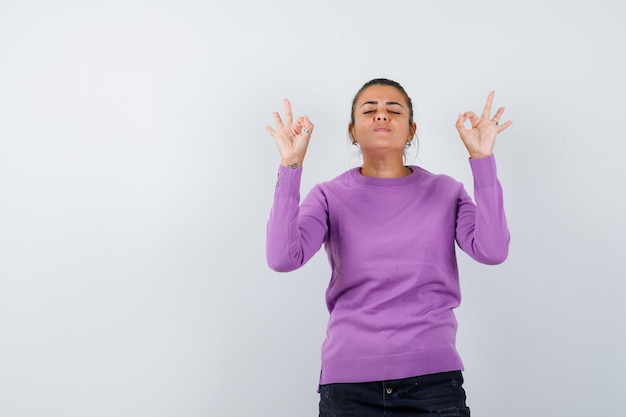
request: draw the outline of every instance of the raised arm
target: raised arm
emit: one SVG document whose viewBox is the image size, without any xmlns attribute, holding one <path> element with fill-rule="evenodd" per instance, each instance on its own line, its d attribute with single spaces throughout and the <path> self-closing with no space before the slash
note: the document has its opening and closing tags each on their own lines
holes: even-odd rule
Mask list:
<svg viewBox="0 0 626 417">
<path fill-rule="evenodd" d="M 308 195 L 308 201 L 302 203 L 308 207 L 303 213 L 300 209 L 300 183 L 302 171 L 302 165 L 314 125 L 307 116 L 299 117 L 294 123 L 290 102 L 285 98 L 285 122 L 277 112 L 273 114 L 277 129 L 267 126 L 266 130 L 271 134 L 275 141 L 281 158 L 281 165 L 278 170 L 278 176 L 273 203 L 267 228 L 266 255 L 269 267 L 277 271 L 286 272 L 302 267 L 319 249 L 327 232 L 327 214 L 324 198 L 317 189 Z"/>
<path fill-rule="evenodd" d="M 496 136 L 510 126 L 513 122 L 498 123 L 504 112 L 503 106 L 499 108 L 493 117 L 490 116 L 494 95 L 493 90 L 488 96 L 480 118 L 472 110 L 459 115 L 456 124 L 458 132 L 469 153 L 474 182 L 475 204 L 463 188 L 459 197 L 456 236 L 460 247 L 473 258 L 483 263 L 490 264 L 502 263 L 507 258 L 510 239 L 504 208 L 502 188 L 497 177 L 495 159 L 493 152 Z M 467 129 L 464 123 L 469 120 L 471 128 Z"/>
</svg>

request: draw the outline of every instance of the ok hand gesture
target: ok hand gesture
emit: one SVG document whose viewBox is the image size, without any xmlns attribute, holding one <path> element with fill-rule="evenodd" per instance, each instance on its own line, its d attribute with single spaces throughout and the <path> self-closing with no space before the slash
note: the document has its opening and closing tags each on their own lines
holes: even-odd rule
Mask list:
<svg viewBox="0 0 626 417">
<path fill-rule="evenodd" d="M 499 108 L 493 117 L 490 117 L 491 108 L 495 92 L 492 91 L 488 96 L 482 115 L 479 117 L 472 111 L 467 112 L 458 115 L 456 126 L 460 136 L 470 154 L 471 159 L 475 159 L 490 156 L 493 152 L 496 135 L 510 126 L 513 121 L 507 121 L 502 124 L 498 123 L 504 111 L 504 107 Z M 471 129 L 467 129 L 464 124 L 468 119 L 471 125 Z"/>
<path fill-rule="evenodd" d="M 294 124 L 290 100 L 284 99 L 285 122 L 284 124 L 278 112 L 274 112 L 273 114 L 276 125 L 276 130 L 269 126 L 265 128 L 275 140 L 281 159 L 281 165 L 287 166 L 302 165 L 303 161 L 314 126 L 306 115 L 302 117 L 298 117 Z"/>
</svg>

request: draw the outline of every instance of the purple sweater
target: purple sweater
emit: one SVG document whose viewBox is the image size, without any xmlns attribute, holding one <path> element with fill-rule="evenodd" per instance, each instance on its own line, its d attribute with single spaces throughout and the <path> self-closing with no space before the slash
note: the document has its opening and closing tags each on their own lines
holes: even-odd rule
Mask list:
<svg viewBox="0 0 626 417">
<path fill-rule="evenodd" d="M 510 238 L 504 213 L 502 190 L 496 175 L 495 157 L 469 160 L 474 179 L 475 205 L 461 183 L 445 175 L 436 175 L 412 165 L 412 174 L 402 178 L 377 178 L 361 176 L 359 168 L 352 169 L 332 180 L 316 185 L 301 203 L 299 191 L 302 169 L 280 168 L 267 230 L 267 258 L 269 266 L 276 271 L 291 271 L 304 265 L 324 244 L 332 271 L 325 301 L 330 314 L 326 338 L 323 344 L 320 384 L 389 380 L 462 369 L 463 365 L 455 347 L 457 324 L 453 311 L 460 303 L 461 298 L 454 242 L 475 260 L 487 264 L 502 263 L 507 256 Z"/>
</svg>

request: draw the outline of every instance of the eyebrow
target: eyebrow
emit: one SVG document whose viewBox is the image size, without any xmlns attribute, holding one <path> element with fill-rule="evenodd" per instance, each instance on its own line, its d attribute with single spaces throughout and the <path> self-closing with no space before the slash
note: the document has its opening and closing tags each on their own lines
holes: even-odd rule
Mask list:
<svg viewBox="0 0 626 417">
<path fill-rule="evenodd" d="M 369 101 L 364 103 L 359 107 L 363 107 L 365 105 L 370 104 L 377 105 L 378 103 L 378 101 Z M 387 105 L 397 105 L 401 107 L 404 107 L 398 102 L 389 101 L 389 102 L 384 103 Z"/>
</svg>

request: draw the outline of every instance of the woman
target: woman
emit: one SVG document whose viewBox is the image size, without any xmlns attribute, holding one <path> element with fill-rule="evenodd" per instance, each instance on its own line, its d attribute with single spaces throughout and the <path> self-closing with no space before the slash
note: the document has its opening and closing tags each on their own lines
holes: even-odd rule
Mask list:
<svg viewBox="0 0 626 417">
<path fill-rule="evenodd" d="M 456 128 L 469 153 L 474 182 L 476 205 L 460 183 L 445 175 L 435 175 L 417 166 L 404 166 L 404 148 L 411 146 L 416 130 L 411 99 L 400 84 L 386 79 L 375 79 L 366 83 L 354 97 L 349 132 L 352 142 L 362 150 L 363 166 L 348 171 L 332 180 L 315 186 L 300 205 L 299 188 L 303 162 L 314 127 L 307 115 L 293 120 L 290 102 L 285 100 L 285 121 L 274 112 L 276 128 L 266 127 L 275 140 L 281 159 L 273 204 L 267 230 L 267 257 L 269 266 L 276 271 L 289 271 L 301 267 L 324 245 L 332 270 L 326 301 L 330 316 L 322 352 L 322 367 L 320 379 L 320 416 L 412 416 L 423 415 L 469 416 L 463 388 L 462 363 L 455 346 L 457 324 L 453 311 L 461 302 L 454 242 L 475 260 L 487 264 L 501 263 L 507 258 L 509 237 L 493 152 L 496 135 L 510 126 L 510 121 L 499 124 L 504 108 L 490 116 L 494 92 L 490 93 L 481 116 L 468 112 L 457 115 Z"/>
</svg>

